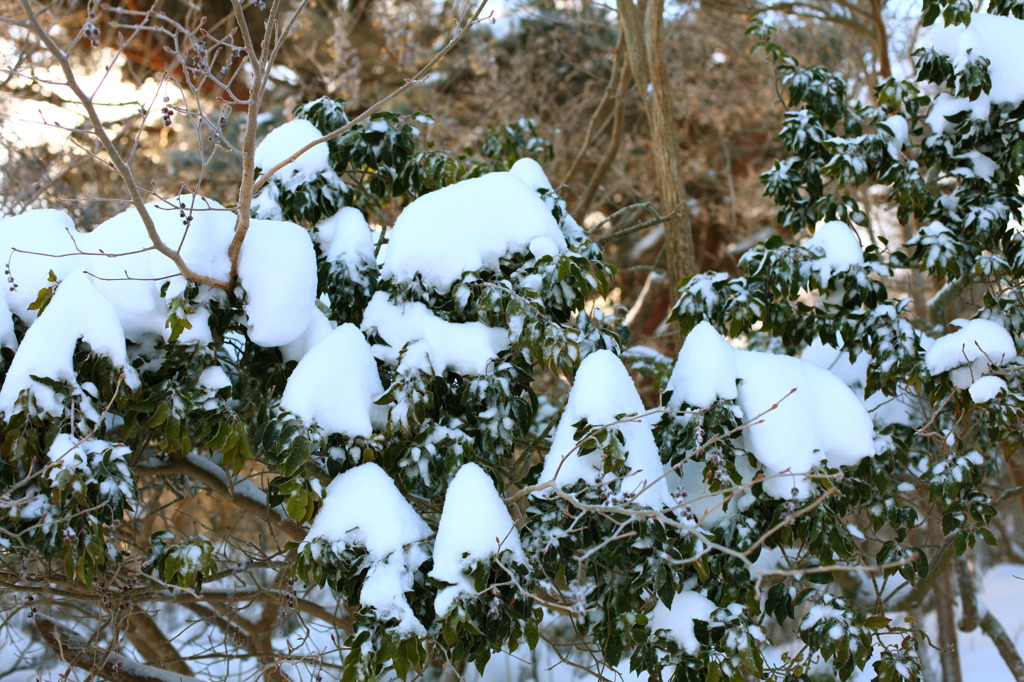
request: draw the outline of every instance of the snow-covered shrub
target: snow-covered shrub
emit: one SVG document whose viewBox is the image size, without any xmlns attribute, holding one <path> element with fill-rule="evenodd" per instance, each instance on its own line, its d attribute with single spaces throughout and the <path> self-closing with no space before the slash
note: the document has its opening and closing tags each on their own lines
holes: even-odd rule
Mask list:
<svg viewBox="0 0 1024 682">
<path fill-rule="evenodd" d="M 978 541 L 994 543 L 991 481 L 1021 442 L 1022 275 L 1019 177 L 1024 165 L 1024 90 L 1005 61 L 1024 19 L 959 13 L 958 3 L 928 3 L 928 14 L 944 5 L 947 23 L 917 55 L 919 83 L 892 79 L 878 86 L 872 105 L 852 100 L 841 79 L 821 68 L 803 68 L 765 37 L 793 106 L 781 134 L 790 155 L 763 176 L 782 226 L 807 237 L 794 246 L 775 236 L 744 254 L 740 277 L 699 273 L 681 284 L 674 315 L 685 337 L 676 359 L 628 347 L 616 322 L 587 311 L 590 300 L 609 291 L 615 275 L 534 160 L 508 158 L 523 146 L 543 153 L 528 124 L 492 131 L 486 163 L 419 148 L 417 131 L 429 118 L 379 114 L 293 159 L 262 184 L 247 215 L 207 198 L 185 194 L 144 207 L 154 233 L 135 207 L 85 232 L 56 211 L 35 211 L 0 222 L 12 287 L 1 299 L 0 571 L 18 591 L 47 594 L 52 607 L 40 632 L 95 654 L 66 662 L 87 667 L 105 651 L 184 675 L 199 660 L 216 679 L 243 679 L 262 673 L 308 679 L 327 669 L 340 680 L 443 679 L 518 657 L 552 664 L 562 680 L 631 674 L 662 680 L 851 678 L 868 669 L 884 680 L 917 679 L 922 669 L 915 624 L 896 616 L 929 605 L 930 581 Z M 349 121 L 341 103 L 323 100 L 302 106 L 253 150 L 255 167 L 264 172 Z M 888 190 L 897 222 L 917 225 L 911 237 L 866 244 L 869 215 L 853 189 L 868 184 Z M 169 634 L 157 649 L 118 634 L 106 612 L 123 612 Z M 908 272 L 937 282 L 930 321 L 899 288 Z M 957 293 L 973 287 L 985 300 L 951 330 L 940 325 Z M 627 364 L 663 378 L 661 405 L 644 406 Z M 71 623 L 89 623 L 91 645 L 72 640 Z M 153 234 L 182 258 L 178 265 L 153 245 Z M 558 376 L 571 388 L 544 396 Z M 392 224 L 383 206 L 401 208 Z"/>
</svg>

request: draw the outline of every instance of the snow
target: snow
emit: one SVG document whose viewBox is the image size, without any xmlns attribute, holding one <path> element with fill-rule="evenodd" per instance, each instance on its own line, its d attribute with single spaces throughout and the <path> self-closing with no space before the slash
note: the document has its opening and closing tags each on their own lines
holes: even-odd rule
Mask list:
<svg viewBox="0 0 1024 682">
<path fill-rule="evenodd" d="M 676 642 L 686 654 L 696 655 L 701 647 L 694 633 L 694 620 L 709 621 L 717 606 L 704 596 L 691 590 L 683 590 L 675 595 L 670 609 L 660 600 L 650 614 L 648 628 L 653 632 L 664 630 L 668 638 Z"/>
<path fill-rule="evenodd" d="M 997 163 L 987 155 L 975 150 L 971 150 L 955 157 L 959 159 L 964 159 L 970 162 L 970 167 L 958 167 L 951 172 L 955 175 L 959 175 L 965 177 L 974 177 L 986 181 L 992 181 L 998 168 Z"/>
<path fill-rule="evenodd" d="M 813 236 L 804 242 L 802 246 L 815 252 L 820 251 L 823 255 L 813 263 L 813 267 L 818 271 L 823 282 L 827 283 L 834 272 L 846 270 L 852 266 L 864 263 L 862 248 L 856 235 L 850 227 L 841 221 L 831 221 L 822 224 L 817 227 Z"/>
<path fill-rule="evenodd" d="M 76 238 L 84 250 L 101 255 L 92 256 L 83 266 L 95 277 L 93 283 L 97 290 L 115 306 L 127 339 L 137 341 L 147 335 L 167 335 L 167 302 L 183 292 L 187 283 L 171 260 L 154 250 L 139 212 L 133 207 L 102 223 L 83 240 Z M 183 195 L 173 199 L 147 204 L 146 211 L 153 221 L 161 240 L 172 248 L 178 248 L 185 263 L 199 274 L 226 282 L 230 272 L 227 250 L 234 233 L 235 216 L 217 203 L 196 195 Z M 189 318 L 194 327 L 182 334 L 181 342 L 208 343 L 211 339 L 204 310 Z M 164 297 L 159 294 L 165 283 L 168 288 Z M 181 205 L 185 206 L 183 219 Z"/>
<path fill-rule="evenodd" d="M 497 269 L 500 259 L 507 254 L 526 251 L 533 239 L 547 237 L 563 252 L 567 246 L 565 240 L 545 201 L 515 174 L 497 171 L 478 178 L 465 180 L 419 197 L 405 208 L 392 228 L 383 267 L 384 277 L 399 281 L 412 281 L 418 274 L 425 285 L 439 292 L 445 292 L 466 272 Z"/>
<path fill-rule="evenodd" d="M 437 376 L 449 369 L 466 376 L 486 375 L 489 366 L 509 344 L 508 332 L 504 329 L 489 327 L 480 322 L 458 323 L 448 322 L 438 317 L 422 303 L 414 302 L 397 305 L 392 303 L 384 292 L 377 291 L 364 312 L 362 326 L 364 330 L 374 329 L 390 348 L 378 348 L 378 354 L 387 361 L 394 362 L 406 344 L 416 344 L 406 354 L 417 353 L 426 356 L 427 365 Z"/>
<path fill-rule="evenodd" d="M 810 363 L 796 358 L 734 348 L 707 323 L 701 323 L 691 331 L 684 343 L 668 386 L 673 392 L 668 406 L 674 410 L 685 404 L 705 408 L 718 399 L 736 399 L 746 421 L 757 420 L 744 428 L 742 435 L 744 445 L 768 471 L 762 489 L 776 498 L 805 497 L 812 491 L 806 473 L 811 472 L 823 458 L 830 466 L 853 465 L 875 453 L 873 424 L 860 400 L 840 378 Z"/>
<path fill-rule="evenodd" d="M 318 307 L 314 306 L 309 322 L 305 330 L 294 340 L 279 347 L 282 357 L 286 362 L 291 361 L 298 362 L 314 347 L 335 329 L 335 325 Z"/>
<path fill-rule="evenodd" d="M 1004 379 L 994 376 L 989 375 L 977 379 L 968 389 L 970 396 L 974 403 L 981 404 L 986 403 L 995 398 L 999 393 L 1007 390 L 1007 385 Z"/>
<path fill-rule="evenodd" d="M 255 166 L 265 172 L 286 159 L 305 145 L 322 137 L 322 133 L 309 121 L 302 119 L 296 119 L 281 125 L 267 135 L 256 148 L 254 158 Z M 285 187 L 289 189 L 312 180 L 322 173 L 333 172 L 330 165 L 328 144 L 322 143 L 310 149 L 275 173 L 274 178 L 280 180 Z"/>
<path fill-rule="evenodd" d="M 365 218 L 359 210 L 352 207 L 345 207 L 335 214 L 317 224 L 317 238 L 327 261 L 340 261 L 355 266 L 376 266 L 372 234 Z"/>
<path fill-rule="evenodd" d="M 973 13 L 970 25 L 937 26 L 929 32 L 930 42 L 936 51 L 950 58 L 956 71 L 961 71 L 970 59 L 984 57 L 990 61 L 989 70 L 992 86 L 988 95 L 981 95 L 995 104 L 1017 106 L 1024 100 L 1024 79 L 1020 78 L 1019 64 L 1020 56 L 1020 46 L 1024 41 L 1024 21 L 1013 18 L 987 14 Z"/>
<path fill-rule="evenodd" d="M 516 528 L 490 477 L 477 464 L 467 463 L 460 468 L 448 486 L 433 552 L 434 565 L 428 576 L 451 585 L 439 591 L 435 601 L 435 611 L 439 617 L 447 613 L 458 596 L 475 593 L 472 582 L 466 573 L 477 562 L 484 562 L 507 549 L 515 561 L 522 564 L 527 563 Z"/>
<path fill-rule="evenodd" d="M 372 433 L 371 415 L 375 401 L 383 392 L 379 373 L 369 345 L 358 328 L 351 324 L 344 324 L 331 332 L 304 355 L 290 376 L 281 400 L 281 407 L 296 414 L 307 424 L 317 424 L 328 434 L 335 433 L 353 436 L 369 437 Z"/>
<path fill-rule="evenodd" d="M 1003 365 L 1017 357 L 1013 339 L 1003 326 L 993 320 L 973 319 L 968 321 L 959 320 L 955 322 L 962 325 L 960 329 L 937 339 L 925 353 L 925 365 L 933 376 L 947 372 L 955 386 L 960 389 L 968 388 L 978 379 L 990 371 L 991 367 Z"/>
<path fill-rule="evenodd" d="M 50 269 L 61 280 L 80 267 L 88 259 L 79 255 L 60 257 L 79 253 L 75 241 L 86 237 L 83 233 L 78 233 L 71 218 L 61 211 L 44 209 L 28 211 L 20 215 L 0 220 L 0 256 L 5 264 L 9 264 L 14 290 L 9 285 L 5 286 L 4 298 L 9 311 L 29 324 L 37 317 L 37 312 L 28 310 L 28 306 L 36 300 L 39 290 L 51 285 L 47 280 Z M 6 323 L 0 318 L 0 324 L 6 329 Z"/>
<path fill-rule="evenodd" d="M 528 157 L 524 157 L 516 161 L 509 169 L 509 173 L 520 179 L 526 186 L 535 191 L 542 190 L 552 191 L 553 187 L 542 167 L 536 160 Z"/>
<path fill-rule="evenodd" d="M 219 366 L 212 366 L 205 369 L 201 374 L 198 381 L 198 385 L 205 387 L 213 391 L 219 391 L 220 389 L 230 387 L 231 385 L 230 379 L 224 370 Z"/>
<path fill-rule="evenodd" d="M 13 318 L 7 303 L 6 297 L 0 296 L 0 347 L 17 348 L 17 342 Z"/>
<path fill-rule="evenodd" d="M 735 350 L 708 322 L 701 322 L 689 332 L 680 351 L 666 389 L 672 393 L 667 406 L 673 410 L 680 410 L 683 404 L 705 409 L 718 399 L 732 400 L 737 398 Z"/>
<path fill-rule="evenodd" d="M 47 473 L 47 477 L 51 482 L 56 481 L 61 471 L 65 470 L 83 472 L 87 479 L 92 479 L 92 468 L 102 460 L 102 453 L 106 450 L 110 451 L 112 459 L 123 459 L 131 454 L 130 449 L 123 445 L 95 439 L 81 439 L 67 433 L 61 433 L 56 436 L 47 453 L 51 468 Z"/>
<path fill-rule="evenodd" d="M 889 152 L 894 158 L 898 158 L 900 152 L 906 147 L 909 142 L 910 137 L 909 132 L 910 128 L 909 123 L 906 118 L 900 115 L 892 115 L 886 119 L 883 124 L 888 131 L 892 134 L 892 140 L 888 147 Z"/>
<path fill-rule="evenodd" d="M 893 424 L 911 425 L 914 418 L 914 411 L 912 403 L 905 395 L 890 397 L 878 392 L 865 396 L 864 392 L 867 382 L 867 371 L 871 359 L 869 353 L 858 353 L 854 362 L 850 361 L 848 354 L 830 345 L 824 344 L 817 337 L 801 354 L 801 359 L 823 369 L 827 370 L 837 377 L 859 396 L 863 398 L 864 407 L 870 413 L 873 420 L 879 428 Z"/>
<path fill-rule="evenodd" d="M 425 561 L 426 554 L 419 544 L 430 536 L 430 529 L 400 492 L 386 472 L 375 463 L 367 463 L 339 475 L 328 486 L 322 507 L 312 523 L 304 544 L 316 538 L 322 538 L 330 543 L 335 551 L 341 551 L 346 547 L 364 547 L 372 563 L 360 594 L 360 604 L 374 608 L 380 620 L 396 618 L 399 622 L 395 629 L 399 634 L 425 635 L 425 628 L 415 617 L 404 595 L 413 589 L 413 571 Z"/>
<path fill-rule="evenodd" d="M 63 410 L 62 401 L 52 389 L 32 379 L 32 375 L 68 382 L 73 387 L 78 386 L 73 365 L 73 356 L 79 339 L 88 343 L 94 353 L 108 357 L 116 367 L 124 367 L 129 383 L 133 382 L 134 373 L 128 365 L 125 339 L 116 311 L 109 301 L 102 297 L 85 274 L 77 272 L 60 284 L 44 312 L 27 331 L 6 375 L 0 394 L 0 410 L 10 416 L 20 392 L 25 389 L 31 390 L 40 408 L 51 415 L 60 416 Z"/>
<path fill-rule="evenodd" d="M 931 109 L 925 119 L 926 124 L 937 134 L 941 135 L 953 129 L 955 125 L 947 119 L 965 111 L 970 111 L 972 119 L 987 120 L 991 111 L 991 102 L 988 96 L 984 95 L 973 101 L 966 98 L 958 98 L 946 93 L 940 93 L 934 100 Z"/>
<path fill-rule="evenodd" d="M 539 482 L 554 481 L 557 486 L 568 487 L 581 480 L 594 485 L 602 476 L 603 464 L 599 450 L 579 456 L 574 425 L 584 419 L 593 427 L 614 424 L 625 440 L 624 449 L 628 452 L 625 464 L 631 475 L 622 480 L 620 492 L 635 494 L 637 504 L 655 508 L 674 505 L 669 495 L 662 465 L 650 426 L 644 420 L 626 417 L 624 421 L 619 415 L 639 415 L 645 412 L 641 399 L 625 367 L 615 354 L 607 350 L 598 350 L 586 357 L 579 366 L 563 413 L 555 432 L 551 448 L 546 456 Z"/>
<path fill-rule="evenodd" d="M 766 493 L 777 498 L 806 498 L 811 492 L 810 481 L 802 474 L 812 471 L 823 458 L 830 466 L 856 465 L 862 458 L 875 455 L 873 423 L 860 401 L 843 382 L 827 371 L 795 358 L 752 351 L 737 350 L 737 367 L 740 380 L 738 403 L 748 421 L 764 415 L 743 430 L 743 439 L 747 448 L 765 467 L 769 476 L 764 480 L 763 488 Z"/>
<path fill-rule="evenodd" d="M 262 346 L 281 346 L 295 341 L 308 327 L 315 308 L 317 281 L 316 255 L 308 232 L 298 225 L 288 222 L 253 219 L 243 242 L 238 264 L 238 277 L 246 293 L 245 311 L 248 317 L 248 335 L 253 342 Z"/>
</svg>

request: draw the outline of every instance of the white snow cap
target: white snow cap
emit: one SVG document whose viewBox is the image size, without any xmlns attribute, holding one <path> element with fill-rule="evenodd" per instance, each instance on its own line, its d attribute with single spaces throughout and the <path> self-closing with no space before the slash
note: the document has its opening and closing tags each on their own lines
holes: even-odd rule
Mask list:
<svg viewBox="0 0 1024 682">
<path fill-rule="evenodd" d="M 986 403 L 993 399 L 1000 393 L 1008 390 L 1005 380 L 999 377 L 989 375 L 981 377 L 970 386 L 968 390 L 973 402 L 980 404 Z"/>
<path fill-rule="evenodd" d="M 12 414 L 17 397 L 22 390 L 30 388 L 40 408 L 57 417 L 62 413 L 63 406 L 52 389 L 31 378 L 35 376 L 68 382 L 73 387 L 78 386 L 72 361 L 78 340 L 88 343 L 94 353 L 108 357 L 116 367 L 124 367 L 130 384 L 135 374 L 128 365 L 125 339 L 117 314 L 110 302 L 101 296 L 85 273 L 75 273 L 60 284 L 44 312 L 27 331 L 6 375 L 0 394 L 0 410 L 8 415 Z"/>
<path fill-rule="evenodd" d="M 802 246 L 809 249 L 816 248 L 822 251 L 823 255 L 814 262 L 813 267 L 819 272 L 822 279 L 826 284 L 834 272 L 846 270 L 853 266 L 864 262 L 863 253 L 860 243 L 856 235 L 848 225 L 840 221 L 830 221 L 817 226 L 814 235 L 804 242 Z"/>
<path fill-rule="evenodd" d="M 1013 360 L 1017 356 L 1013 339 L 1007 330 L 997 322 L 980 318 L 967 321 L 960 320 L 953 322 L 963 325 L 960 329 L 937 339 L 925 353 L 925 365 L 933 376 L 948 371 L 955 386 L 960 389 L 967 389 L 978 379 L 989 372 L 992 366 L 1001 366 Z"/>
<path fill-rule="evenodd" d="M 327 260 L 344 262 L 353 266 L 360 265 L 376 265 L 372 234 L 366 219 L 358 209 L 351 207 L 344 207 L 337 213 L 321 221 L 316 228 L 317 239 Z"/>
<path fill-rule="evenodd" d="M 83 248 L 98 253 L 131 255 L 112 257 L 94 256 L 87 265 L 89 272 L 97 276 L 93 283 L 97 290 L 115 306 L 127 339 L 137 341 L 147 335 L 167 335 L 167 302 L 183 292 L 187 283 L 171 260 L 154 250 L 139 212 L 133 207 L 104 222 L 88 235 Z M 162 241 L 173 249 L 181 245 L 181 256 L 188 266 L 199 274 L 223 281 L 229 279 L 230 261 L 227 254 L 234 232 L 236 216 L 218 203 L 197 195 L 183 195 L 170 200 L 151 203 L 145 207 Z M 206 310 L 201 310 L 189 318 L 194 327 L 184 332 L 180 341 L 206 343 L 212 340 L 208 327 Z M 169 286 L 164 297 L 159 294 L 165 282 Z"/>
<path fill-rule="evenodd" d="M 736 351 L 740 382 L 738 402 L 748 421 L 764 413 L 760 420 L 743 430 L 744 445 L 765 467 L 769 476 L 762 485 L 766 493 L 778 498 L 806 498 L 811 492 L 810 483 L 805 474 L 812 471 L 823 459 L 831 466 L 854 465 L 864 458 L 876 454 L 871 418 L 848 386 L 829 372 L 796 358 L 751 351 Z"/>
<path fill-rule="evenodd" d="M 765 468 L 768 475 L 762 486 L 766 493 L 778 498 L 805 497 L 812 491 L 806 475 L 823 459 L 831 466 L 852 465 L 876 453 L 871 419 L 857 396 L 836 376 L 807 362 L 791 357 L 738 349 L 731 346 L 709 325 L 698 325 L 686 340 L 670 384 L 673 391 L 672 404 L 677 400 L 704 408 L 717 398 L 735 397 L 746 420 L 759 420 L 742 430 L 745 446 Z M 687 369 L 704 361 L 708 366 L 707 371 Z M 699 328 L 699 332 L 689 350 L 690 339 Z"/>
<path fill-rule="evenodd" d="M 709 621 L 717 606 L 710 600 L 699 593 L 689 590 L 684 590 L 674 595 L 671 610 L 660 600 L 650 614 L 648 628 L 653 632 L 664 629 L 668 637 L 677 643 L 683 651 L 690 655 L 696 655 L 699 651 L 700 645 L 695 635 L 694 628 L 694 620 Z"/>
<path fill-rule="evenodd" d="M 302 119 L 296 119 L 283 124 L 272 131 L 262 140 L 255 150 L 254 161 L 256 166 L 265 172 L 291 155 L 307 144 L 323 136 L 321 132 L 309 121 Z M 314 179 L 320 174 L 333 171 L 330 166 L 328 144 L 320 143 L 307 151 L 298 158 L 275 173 L 274 178 L 280 180 L 285 187 L 289 189 Z"/>
<path fill-rule="evenodd" d="M 59 280 L 63 280 L 87 261 L 87 257 L 81 256 L 57 257 L 78 253 L 80 249 L 76 247 L 76 240 L 87 238 L 84 233 L 79 233 L 70 217 L 61 211 L 45 209 L 27 211 L 21 215 L 0 219 L 0 258 L 10 266 L 10 273 L 16 288 L 5 287 L 4 296 L 7 306 L 12 313 L 28 323 L 37 318 L 37 312 L 28 310 L 28 306 L 35 301 L 40 289 L 50 286 L 48 279 L 49 270 L 53 270 Z M 84 243 L 80 243 L 81 250 L 85 250 Z"/>
<path fill-rule="evenodd" d="M 929 33 L 929 39 L 937 52 L 951 58 L 955 69 L 959 70 L 973 57 L 985 57 L 990 61 L 989 70 L 992 86 L 989 94 L 980 96 L 996 104 L 1019 105 L 1024 99 L 1024 80 L 1020 76 L 1020 47 L 1024 42 L 1024 21 L 1011 17 L 973 13 L 970 25 L 936 26 Z"/>
<path fill-rule="evenodd" d="M 732 400 L 737 397 L 735 351 L 732 345 L 714 330 L 710 323 L 702 320 L 687 335 L 666 388 L 672 395 L 667 406 L 676 411 L 684 404 L 699 408 L 706 408 L 719 399 Z"/>
<path fill-rule="evenodd" d="M 305 354 L 289 378 L 281 400 L 281 407 L 296 414 L 307 424 L 318 424 L 328 434 L 336 433 L 351 436 L 369 437 L 372 433 L 371 418 L 375 400 L 384 392 L 376 364 L 369 345 L 358 328 L 349 323 L 338 327 Z"/>
<path fill-rule="evenodd" d="M 308 328 L 315 306 L 317 282 L 317 269 L 315 252 L 308 231 L 294 223 L 253 219 L 243 242 L 238 265 L 239 279 L 246 292 L 245 311 L 248 317 L 248 332 L 250 340 L 261 346 L 282 346 L 295 340 Z"/>
<path fill-rule="evenodd" d="M 509 253 L 526 251 L 532 241 L 539 237 L 546 237 L 557 246 L 559 252 L 566 250 L 566 242 L 549 208 L 536 192 L 517 175 L 509 172 L 495 172 L 481 177 L 465 180 L 420 197 L 408 205 L 398 218 L 391 232 L 383 268 L 384 276 L 400 281 L 411 281 L 418 273 L 426 285 L 442 293 L 466 272 L 496 268 L 501 258 Z"/>
<path fill-rule="evenodd" d="M 309 323 L 304 332 L 291 342 L 279 347 L 284 361 L 299 361 L 314 347 L 334 330 L 337 325 L 328 318 L 319 308 L 314 306 Z"/>
<path fill-rule="evenodd" d="M 607 350 L 598 350 L 586 357 L 579 367 L 563 413 L 557 428 L 540 477 L 541 482 L 553 480 L 561 487 L 570 486 L 581 480 L 594 484 L 602 473 L 601 455 L 596 450 L 580 457 L 574 437 L 576 429 L 573 425 L 584 419 L 593 427 L 620 422 L 620 415 L 636 415 L 646 413 L 642 401 L 625 367 L 615 354 Z M 672 505 L 661 462 L 651 429 L 646 421 L 628 419 L 615 425 L 626 441 L 624 447 L 628 453 L 625 465 L 632 474 L 622 479 L 620 491 L 636 493 L 635 503 L 654 508 Z"/>
<path fill-rule="evenodd" d="M 429 575 L 433 578 L 451 584 L 439 592 L 435 600 L 435 610 L 438 616 L 446 615 L 458 595 L 476 593 L 467 572 L 475 562 L 488 560 L 501 551 L 509 550 L 517 563 L 526 563 L 518 532 L 490 477 L 477 464 L 467 463 L 462 466 L 449 484 L 439 525 L 433 553 L 434 566 Z"/>
<path fill-rule="evenodd" d="M 419 543 L 430 537 L 430 529 L 399 491 L 390 477 L 377 464 L 367 463 L 339 475 L 328 486 L 322 507 L 314 520 L 303 544 L 317 538 L 323 538 L 339 551 L 347 547 L 364 547 L 373 562 L 360 594 L 360 604 L 374 608 L 380 620 L 396 619 L 400 622 L 395 628 L 401 634 L 425 635 L 425 628 L 415 617 L 404 595 L 413 589 L 413 573 L 427 558 Z"/>
<path fill-rule="evenodd" d="M 846 384 L 859 397 L 863 397 L 864 406 L 877 426 L 882 427 L 893 424 L 911 425 L 914 418 L 914 407 L 911 400 L 905 395 L 890 398 L 879 391 L 866 396 L 867 372 L 871 358 L 866 352 L 858 353 L 855 361 L 851 362 L 847 353 L 830 345 L 824 344 L 816 337 L 810 345 L 801 352 L 800 359 L 830 372 Z"/>
<path fill-rule="evenodd" d="M 509 170 L 509 173 L 516 176 L 531 189 L 535 191 L 542 190 L 552 190 L 552 185 L 546 174 L 540 164 L 535 160 L 527 156 L 516 161 Z"/>
<path fill-rule="evenodd" d="M 419 347 L 412 351 L 421 356 L 425 354 L 432 372 L 438 375 L 449 369 L 467 376 L 486 375 L 489 366 L 509 344 L 508 332 L 504 329 L 489 327 L 480 322 L 458 323 L 448 322 L 438 317 L 422 303 L 414 302 L 394 305 L 384 292 L 377 291 L 364 312 L 362 328 L 366 330 L 374 328 L 391 349 L 377 349 L 382 358 L 394 363 L 403 347 L 416 341 Z"/>
</svg>

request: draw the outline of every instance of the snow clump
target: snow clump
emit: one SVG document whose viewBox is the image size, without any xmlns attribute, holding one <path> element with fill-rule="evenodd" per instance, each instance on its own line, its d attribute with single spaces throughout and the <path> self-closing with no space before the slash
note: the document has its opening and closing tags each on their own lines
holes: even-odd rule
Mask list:
<svg viewBox="0 0 1024 682">
<path fill-rule="evenodd" d="M 562 416 L 555 431 L 551 448 L 546 456 L 540 482 L 554 481 L 557 486 L 568 487 L 580 481 L 595 485 L 604 475 L 600 450 L 579 455 L 579 443 L 575 440 L 576 424 L 584 419 L 592 428 L 611 424 L 622 435 L 627 455 L 625 465 L 630 473 L 620 481 L 620 493 L 631 493 L 637 504 L 655 508 L 673 505 L 665 479 L 665 473 L 651 429 L 646 420 L 636 417 L 645 413 L 642 401 L 625 367 L 615 354 L 607 350 L 598 350 L 586 357 L 578 369 Z"/>
<path fill-rule="evenodd" d="M 413 591 L 413 573 L 428 557 L 419 544 L 430 536 L 430 529 L 400 492 L 386 472 L 375 463 L 367 463 L 339 475 L 328 486 L 322 508 L 314 519 L 302 546 L 317 538 L 325 540 L 339 554 L 349 547 L 365 548 L 371 563 L 359 597 L 360 604 L 374 609 L 379 620 L 397 619 L 398 623 L 394 628 L 398 634 L 423 636 L 427 631 L 413 613 L 404 593 Z"/>
<path fill-rule="evenodd" d="M 382 275 L 396 281 L 408 282 L 419 276 L 424 285 L 438 292 L 447 292 L 464 273 L 486 269 L 497 270 L 501 258 L 511 253 L 527 251 L 535 240 L 542 238 L 549 240 L 560 254 L 567 249 L 566 242 L 548 206 L 532 187 L 524 183 L 519 174 L 497 172 L 465 180 L 424 195 L 409 204 L 399 216 L 391 230 Z"/>
<path fill-rule="evenodd" d="M 691 656 L 699 653 L 700 645 L 694 631 L 694 620 L 710 621 L 712 613 L 718 608 L 713 602 L 697 592 L 690 590 L 683 590 L 675 595 L 672 601 L 672 608 L 668 607 L 660 600 L 650 614 L 648 628 L 653 632 L 664 631 L 668 639 L 675 641 L 684 652 Z"/>
<path fill-rule="evenodd" d="M 254 156 L 255 166 L 265 172 L 286 159 L 301 148 L 323 136 L 314 124 L 304 119 L 295 119 L 279 126 L 269 133 L 257 146 Z M 301 184 L 307 183 L 326 173 L 333 174 L 329 158 L 329 149 L 327 143 L 320 143 L 308 150 L 296 159 L 276 172 L 273 177 L 281 182 L 286 189 L 292 189 Z"/>
<path fill-rule="evenodd" d="M 380 376 L 369 345 L 358 328 L 351 324 L 344 324 L 331 332 L 304 355 L 290 376 L 281 400 L 281 407 L 297 415 L 308 425 L 317 424 L 328 434 L 371 437 L 374 402 L 383 392 Z"/>
<path fill-rule="evenodd" d="M 985 319 L 973 319 L 968 321 L 958 320 L 953 324 L 960 324 L 961 328 L 937 339 L 925 353 L 925 364 L 932 377 L 948 371 L 951 380 L 958 389 L 967 389 L 977 380 L 988 373 L 993 366 L 1001 366 L 1015 359 L 1017 355 L 1013 339 L 1007 330 L 997 322 Z"/>
<path fill-rule="evenodd" d="M 281 346 L 295 341 L 308 327 L 315 308 L 317 281 L 316 255 L 308 232 L 300 226 L 290 222 L 252 219 L 243 244 L 238 264 L 239 280 L 246 292 L 245 311 L 248 317 L 248 335 L 253 342 L 262 347 Z"/>
<path fill-rule="evenodd" d="M 439 376 L 449 369 L 465 376 L 478 376 L 486 374 L 489 366 L 509 344 L 508 331 L 490 327 L 480 322 L 456 323 L 448 322 L 437 316 L 425 304 L 414 302 L 394 305 L 384 292 L 377 291 L 364 312 L 362 326 L 364 330 L 374 329 L 388 346 L 375 346 L 376 353 L 385 361 L 396 362 L 400 351 L 411 343 L 416 347 L 406 353 L 407 358 L 426 356 L 423 368 Z"/>
<path fill-rule="evenodd" d="M 673 392 L 670 405 L 674 410 L 686 405 L 704 409 L 717 399 L 736 400 L 747 423 L 742 433 L 743 444 L 765 468 L 767 475 L 762 486 L 766 493 L 779 499 L 806 498 L 812 491 L 807 475 L 824 459 L 829 466 L 854 465 L 864 458 L 876 454 L 871 419 L 861 402 L 844 382 L 829 372 L 797 358 L 734 348 L 706 322 L 698 325 L 687 336 L 669 384 Z"/>
<path fill-rule="evenodd" d="M 468 463 L 462 466 L 449 484 L 435 542 L 433 557 L 434 565 L 429 576 L 450 585 L 437 593 L 434 608 L 438 616 L 446 615 L 459 595 L 476 593 L 468 573 L 476 562 L 485 562 L 507 549 L 511 554 L 511 558 L 522 564 L 527 564 L 517 529 L 491 479 L 478 464 Z"/>
</svg>

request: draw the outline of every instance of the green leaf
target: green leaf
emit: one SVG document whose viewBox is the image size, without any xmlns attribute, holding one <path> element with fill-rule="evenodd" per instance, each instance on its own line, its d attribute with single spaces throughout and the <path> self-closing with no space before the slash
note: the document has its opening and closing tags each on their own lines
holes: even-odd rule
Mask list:
<svg viewBox="0 0 1024 682">
<path fill-rule="evenodd" d="M 864 624 L 867 627 L 873 630 L 878 630 L 888 626 L 892 619 L 883 615 L 874 615 L 865 619 Z"/>
<path fill-rule="evenodd" d="M 539 641 L 539 629 L 536 621 L 531 619 L 527 621 L 525 628 L 525 639 L 531 651 L 535 649 Z"/>
</svg>

